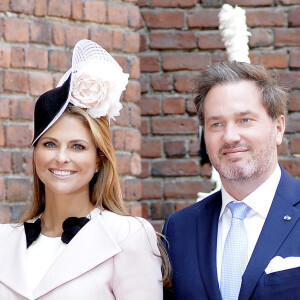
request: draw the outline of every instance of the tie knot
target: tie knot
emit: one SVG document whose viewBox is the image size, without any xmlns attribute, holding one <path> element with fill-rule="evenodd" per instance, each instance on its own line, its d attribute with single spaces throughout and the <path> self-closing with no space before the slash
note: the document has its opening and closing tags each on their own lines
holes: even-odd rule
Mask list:
<svg viewBox="0 0 300 300">
<path fill-rule="evenodd" d="M 244 220 L 244 219 L 247 215 L 250 209 L 250 207 L 246 205 L 246 204 L 242 202 L 238 203 L 231 202 L 227 204 L 227 207 L 231 210 L 232 216 L 232 217 L 237 219 Z"/>
</svg>

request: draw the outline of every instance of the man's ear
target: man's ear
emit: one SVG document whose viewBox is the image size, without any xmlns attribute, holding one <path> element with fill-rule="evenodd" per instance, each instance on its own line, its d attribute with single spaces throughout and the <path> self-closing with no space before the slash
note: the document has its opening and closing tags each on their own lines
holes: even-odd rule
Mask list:
<svg viewBox="0 0 300 300">
<path fill-rule="evenodd" d="M 276 129 L 276 144 L 277 146 L 281 144 L 282 142 L 285 129 L 286 124 L 285 117 L 286 116 L 282 115 L 278 117 L 279 118 L 275 121 Z"/>
</svg>

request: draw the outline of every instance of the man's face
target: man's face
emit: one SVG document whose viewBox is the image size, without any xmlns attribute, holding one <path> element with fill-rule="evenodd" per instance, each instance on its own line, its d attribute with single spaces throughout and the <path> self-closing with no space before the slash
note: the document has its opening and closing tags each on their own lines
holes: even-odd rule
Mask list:
<svg viewBox="0 0 300 300">
<path fill-rule="evenodd" d="M 275 168 L 277 163 L 277 147 L 282 141 L 284 131 L 285 121 L 284 116 L 280 116 L 277 120 L 273 121 L 262 104 L 260 90 L 252 81 L 243 81 L 214 86 L 208 93 L 205 99 L 204 106 L 204 128 L 205 140 L 208 154 L 213 165 L 220 174 L 223 184 L 224 182 L 243 181 L 257 177 L 263 182 L 269 177 Z"/>
</svg>

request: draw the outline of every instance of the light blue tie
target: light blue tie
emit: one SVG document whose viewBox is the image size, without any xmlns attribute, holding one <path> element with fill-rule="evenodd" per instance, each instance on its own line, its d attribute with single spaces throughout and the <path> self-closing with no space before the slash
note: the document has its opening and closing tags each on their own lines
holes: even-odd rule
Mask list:
<svg viewBox="0 0 300 300">
<path fill-rule="evenodd" d="M 231 210 L 232 216 L 232 220 L 230 228 L 224 246 L 221 270 L 221 282 L 220 286 L 222 298 L 224 300 L 237 300 L 239 295 L 241 284 L 243 274 L 246 268 L 248 256 L 248 244 L 247 233 L 244 224 L 243 220 L 247 215 L 251 208 L 244 203 L 234 203 L 232 202 L 226 205 Z"/>
</svg>

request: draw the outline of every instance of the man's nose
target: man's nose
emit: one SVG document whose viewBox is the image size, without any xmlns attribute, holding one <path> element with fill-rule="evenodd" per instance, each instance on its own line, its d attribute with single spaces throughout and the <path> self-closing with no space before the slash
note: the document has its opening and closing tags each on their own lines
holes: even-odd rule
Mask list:
<svg viewBox="0 0 300 300">
<path fill-rule="evenodd" d="M 230 123 L 226 125 L 224 132 L 224 134 L 223 139 L 224 137 L 224 142 L 229 144 L 233 144 L 240 141 L 241 139 L 240 129 L 235 125 L 237 124 L 230 124 Z"/>
</svg>

